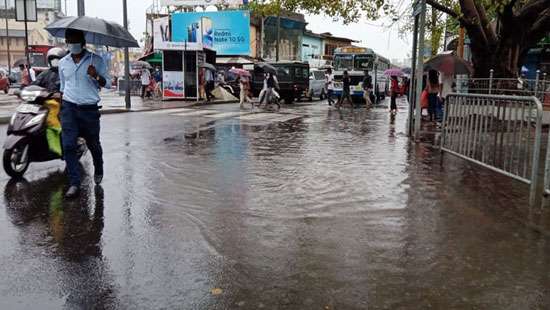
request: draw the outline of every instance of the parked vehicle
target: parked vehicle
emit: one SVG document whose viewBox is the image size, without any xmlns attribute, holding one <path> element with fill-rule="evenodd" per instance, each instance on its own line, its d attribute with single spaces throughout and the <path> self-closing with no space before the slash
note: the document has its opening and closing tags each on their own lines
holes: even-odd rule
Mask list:
<svg viewBox="0 0 550 310">
<path fill-rule="evenodd" d="M 5 171 L 11 178 L 21 178 L 28 168 L 31 162 L 43 162 L 58 159 L 62 159 L 62 154 L 58 154 L 52 151 L 48 142 L 47 135 L 47 121 L 50 111 L 47 106 L 55 105 L 57 99 L 52 99 L 53 93 L 49 93 L 46 89 L 32 85 L 22 90 L 19 95 L 23 100 L 23 103 L 17 107 L 16 111 L 11 118 L 7 132 L 7 137 L 4 144 L 3 165 Z M 79 144 L 77 153 L 79 158 L 86 152 L 87 148 L 84 140 L 79 138 Z"/>
<path fill-rule="evenodd" d="M 279 89 L 278 91 L 281 98 L 284 99 L 287 104 L 293 103 L 295 99 L 299 99 L 307 97 L 307 91 L 309 87 L 309 64 L 301 62 L 277 62 L 268 64 L 276 68 L 276 74 L 279 85 Z M 260 68 L 255 67 L 253 75 L 252 91 L 255 96 L 258 96 L 263 87 L 264 73 Z"/>
<path fill-rule="evenodd" d="M 326 90 L 325 86 L 326 80 L 325 71 L 321 70 L 310 70 L 309 83 L 309 87 L 307 92 L 307 96 L 310 101 L 315 97 L 319 97 L 322 101 L 326 96 Z"/>
</svg>

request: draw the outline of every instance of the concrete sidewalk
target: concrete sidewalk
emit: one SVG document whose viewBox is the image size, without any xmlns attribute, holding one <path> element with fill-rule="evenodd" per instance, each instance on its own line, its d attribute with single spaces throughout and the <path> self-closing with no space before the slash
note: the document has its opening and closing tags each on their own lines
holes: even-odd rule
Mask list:
<svg viewBox="0 0 550 310">
<path fill-rule="evenodd" d="M 131 107 L 129 110 L 125 108 L 125 100 L 124 96 L 119 96 L 117 91 L 101 91 L 101 102 L 102 107 L 100 111 L 103 114 L 150 111 L 152 110 L 190 107 L 198 105 L 212 104 L 229 103 L 236 102 L 234 101 L 214 101 L 210 103 L 206 103 L 205 101 L 185 101 L 181 100 L 173 101 L 162 101 L 144 100 L 138 96 L 131 96 Z M 0 94 L 0 124 L 4 124 L 8 123 L 14 111 L 21 101 L 20 99 L 13 95 Z"/>
</svg>

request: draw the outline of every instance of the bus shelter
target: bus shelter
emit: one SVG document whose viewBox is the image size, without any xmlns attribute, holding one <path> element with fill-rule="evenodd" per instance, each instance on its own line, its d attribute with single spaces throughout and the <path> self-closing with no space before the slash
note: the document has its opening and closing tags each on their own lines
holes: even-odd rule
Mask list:
<svg viewBox="0 0 550 310">
<path fill-rule="evenodd" d="M 216 52 L 208 48 L 204 48 L 202 44 L 198 43 L 171 42 L 161 49 L 162 59 L 162 86 L 163 100 L 174 99 L 191 99 L 200 100 L 200 90 L 201 63 L 209 63 L 215 66 L 216 60 Z"/>
</svg>

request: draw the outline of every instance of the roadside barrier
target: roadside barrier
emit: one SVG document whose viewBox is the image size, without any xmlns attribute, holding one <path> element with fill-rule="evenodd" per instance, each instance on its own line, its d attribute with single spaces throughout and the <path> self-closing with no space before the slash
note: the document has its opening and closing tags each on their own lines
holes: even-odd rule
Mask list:
<svg viewBox="0 0 550 310">
<path fill-rule="evenodd" d="M 541 102 L 535 97 L 476 94 L 450 94 L 447 99 L 442 127 L 441 150 L 449 153 L 530 185 L 529 203 L 532 207 L 535 203 L 540 163 L 543 109 Z M 547 162 L 545 184 L 550 195 L 550 173 Z M 550 154 L 546 154 L 549 162 Z"/>
</svg>

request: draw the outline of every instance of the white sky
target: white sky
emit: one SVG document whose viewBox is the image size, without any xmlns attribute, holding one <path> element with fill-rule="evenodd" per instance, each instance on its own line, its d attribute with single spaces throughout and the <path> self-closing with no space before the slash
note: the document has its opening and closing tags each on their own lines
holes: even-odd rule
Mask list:
<svg viewBox="0 0 550 310">
<path fill-rule="evenodd" d="M 387 26 L 381 27 L 375 25 L 390 25 L 390 20 L 366 21 L 347 25 L 334 21 L 329 17 L 321 16 L 306 15 L 307 28 L 315 32 L 331 32 L 333 35 L 347 37 L 361 41 L 360 45 L 372 48 L 380 54 L 390 59 L 394 58 L 401 59 L 409 57 L 412 46 L 410 36 L 405 40 L 399 38 L 398 33 L 397 26 L 393 26 L 389 30 Z M 91 16 L 98 17 L 117 22 L 121 24 L 123 19 L 122 12 L 122 0 L 85 0 L 86 4 L 86 15 Z M 145 11 L 152 4 L 153 0 L 127 0 L 128 4 L 128 15 L 131 33 L 139 40 L 145 30 Z M 76 15 L 77 7 L 76 0 L 67 0 L 68 15 Z M 400 2 L 407 2 L 411 2 L 407 0 Z M 405 18 L 411 15 L 406 14 Z"/>
</svg>

